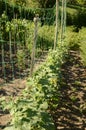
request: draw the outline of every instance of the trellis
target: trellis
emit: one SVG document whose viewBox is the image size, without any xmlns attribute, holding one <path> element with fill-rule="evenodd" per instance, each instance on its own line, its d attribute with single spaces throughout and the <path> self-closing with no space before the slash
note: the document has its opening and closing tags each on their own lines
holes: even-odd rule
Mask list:
<svg viewBox="0 0 86 130">
<path fill-rule="evenodd" d="M 31 28 L 25 27 L 23 30 L 23 32 L 21 32 L 21 28 L 24 27 L 15 22 L 16 21 L 19 20 L 19 22 L 23 21 L 23 23 L 25 19 L 28 19 L 29 21 L 29 17 L 31 12 L 27 11 L 23 12 L 24 14 L 24 16 L 22 16 L 22 7 L 18 7 L 19 9 L 19 13 L 18 15 L 15 11 L 15 7 L 13 6 L 11 7 L 12 11 L 12 17 L 10 18 L 5 19 L 5 22 L 8 22 L 8 26 L 12 22 L 14 22 L 14 25 L 10 27 L 6 36 L 7 40 L 3 38 L 3 33 L 4 29 L 2 29 L 2 19 L 0 19 L 0 49 L 1 47 L 0 52 L 0 79 L 4 81 L 2 82 L 7 82 L 13 80 L 17 78 L 22 78 L 29 75 L 30 67 L 31 67 L 32 70 L 31 75 L 32 76 L 34 66 L 35 58 L 36 60 L 36 56 L 34 53 L 34 57 L 32 59 L 32 64 L 34 65 L 30 66 L 31 60 L 30 53 L 29 51 L 31 51 L 30 49 L 28 50 L 28 49 L 25 45 L 30 43 L 28 42 L 31 42 L 31 47 L 34 41 L 35 42 L 35 47 L 36 49 L 38 45 L 36 45 L 39 41 L 40 41 L 40 44 L 44 44 L 43 38 L 46 33 L 47 32 L 42 32 L 41 37 L 41 39 L 42 40 L 37 41 L 37 38 L 36 41 L 35 41 L 33 40 L 34 34 L 34 27 L 33 23 Z M 39 14 L 39 19 L 40 19 L 38 23 L 38 33 L 35 35 L 39 35 L 40 29 L 41 31 L 44 26 L 43 24 L 48 25 L 46 24 L 50 25 L 49 29 L 51 30 L 51 25 L 55 26 L 55 17 L 56 19 L 56 23 L 57 29 L 55 33 L 55 37 L 57 38 L 54 38 L 54 32 L 53 35 L 51 48 L 57 49 L 56 48 L 58 41 L 58 24 L 59 14 L 57 11 L 59 11 L 59 1 L 57 0 L 58 4 L 57 2 L 58 10 L 56 6 L 56 16 L 55 14 L 54 16 L 55 7 L 46 9 L 39 9 L 41 8 L 35 9 L 29 9 L 33 12 L 35 12 L 30 20 L 34 21 L 33 20 L 35 14 Z M 64 34 L 66 25 L 66 0 L 62 0 L 62 7 L 61 24 L 61 42 L 62 42 L 64 38 Z M 5 2 L 5 10 L 3 10 L 4 14 L 1 14 L 1 16 L 6 14 L 7 16 L 8 9 L 6 0 L 1 0 Z M 53 15 L 50 14 L 54 13 L 53 14 Z M 1 81 L 0 85 L 2 83 Z M 3 23 L 4 25 L 4 20 Z M 22 34 L 23 36 L 20 35 Z M 14 21 L 12 21 L 13 19 Z M 14 31 L 13 29 L 14 27 Z M 53 44 L 54 42 L 54 46 Z M 9 21 L 10 19 L 10 22 Z"/>
<path fill-rule="evenodd" d="M 17 78 L 24 78 L 22 77 L 27 76 L 29 75 L 30 67 L 30 56 L 27 48 L 25 48 L 24 44 L 29 44 L 27 40 L 29 36 L 31 44 L 33 44 L 34 29 L 34 25 L 31 26 L 33 26 L 32 30 L 26 28 L 22 31 L 24 31 L 22 35 L 23 35 L 24 35 L 24 39 L 23 40 L 21 35 L 21 39 L 20 37 L 22 25 L 19 26 L 17 22 L 16 24 L 15 22 L 14 27 L 10 27 L 7 34 L 8 40 L 4 39 L 3 36 L 3 31 L 5 31 L 1 28 L 3 30 L 0 30 L 0 35 L 1 33 L 0 40 L 1 53 L 0 56 L 1 54 L 0 58 L 1 56 L 0 65 L 0 78 L 4 80 L 4 82 L 6 82 L 10 80 L 13 80 Z M 21 10 L 21 6 L 20 9 L 20 19 L 15 12 L 14 7 L 13 5 L 13 12 L 11 22 L 14 17 L 15 21 L 18 19 L 19 20 L 24 21 L 22 20 L 26 19 L 26 14 L 25 17 L 22 17 Z M 1 14 L 3 15 L 7 14 L 8 7 L 7 6 L 6 0 L 5 1 L 5 14 Z M 49 21 L 55 17 L 51 17 L 53 18 L 45 18 L 44 20 L 45 22 Z M 52 9 L 45 9 L 47 10 L 42 9 L 42 10 L 47 12 L 51 10 L 54 10 Z M 35 12 L 38 13 L 40 12 L 40 9 L 35 9 Z M 2 27 L 2 21 L 0 21 L 0 27 Z M 7 18 L 5 22 L 8 22 L 8 24 L 9 24 L 10 24 L 8 20 Z M 39 24 L 39 31 L 40 29 L 41 28 L 42 28 L 41 24 L 40 26 Z M 24 55 L 21 53 L 24 53 L 25 52 L 24 56 L 22 57 L 21 55 Z M 22 60 L 23 63 L 21 63 L 21 60 Z M 24 65 L 25 67 L 23 70 Z M 28 71 L 25 73 L 23 72 Z M 15 28 L 14 29 L 14 30 L 11 29 Z M 10 25 L 7 25 L 9 26 L 10 26 Z M 26 52 L 27 50 L 27 54 Z M 18 55 L 16 54 L 20 54 Z M 17 56 L 21 56 L 19 57 Z M 18 58 L 22 58 L 20 59 Z M 26 62 L 28 63 L 25 63 Z"/>
</svg>

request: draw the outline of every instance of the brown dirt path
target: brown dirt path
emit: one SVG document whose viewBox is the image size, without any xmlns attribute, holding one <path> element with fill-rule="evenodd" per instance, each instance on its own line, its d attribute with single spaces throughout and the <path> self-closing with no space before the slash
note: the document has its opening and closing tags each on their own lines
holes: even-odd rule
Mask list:
<svg viewBox="0 0 86 130">
<path fill-rule="evenodd" d="M 69 57 L 65 63 L 63 64 L 62 69 L 62 81 L 60 90 L 59 90 L 61 94 L 59 104 L 58 106 L 52 113 L 56 128 L 56 130 L 86 130 L 86 67 L 83 67 L 83 63 L 82 65 L 80 57 L 79 54 L 79 52 L 74 51 L 70 51 L 69 53 Z"/>
</svg>

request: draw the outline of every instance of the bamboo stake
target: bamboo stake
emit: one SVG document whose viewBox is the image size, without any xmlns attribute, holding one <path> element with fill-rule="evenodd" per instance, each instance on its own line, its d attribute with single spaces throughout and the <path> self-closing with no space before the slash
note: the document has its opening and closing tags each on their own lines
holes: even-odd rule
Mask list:
<svg viewBox="0 0 86 130">
<path fill-rule="evenodd" d="M 34 39 L 32 51 L 31 59 L 31 63 L 30 72 L 30 76 L 32 77 L 34 67 L 35 61 L 35 55 L 36 47 L 37 39 L 38 25 L 38 21 L 39 19 L 38 14 L 35 18 L 34 16 L 34 26 L 35 24 L 34 32 Z"/>
<path fill-rule="evenodd" d="M 62 0 L 62 8 L 61 13 L 62 11 L 61 16 L 61 45 L 63 41 L 63 39 L 64 27 L 64 0 Z"/>
<path fill-rule="evenodd" d="M 66 5 L 67 1 L 66 0 L 62 0 L 62 10 L 61 23 L 61 42 L 63 45 L 63 41 L 65 37 L 66 27 Z"/>
<path fill-rule="evenodd" d="M 66 10 L 67 4 L 67 0 L 65 0 L 64 7 L 64 34 L 66 31 L 66 19 L 67 15 Z"/>
<path fill-rule="evenodd" d="M 5 67 L 4 54 L 4 43 L 2 41 L 2 71 L 4 75 L 4 79 L 6 83 L 6 72 Z"/>
<path fill-rule="evenodd" d="M 58 13 L 59 9 L 59 0 L 56 0 L 56 20 L 55 33 L 54 46 L 54 51 L 56 48 L 56 44 L 58 44 L 58 26 L 59 25 L 58 21 L 59 23 L 58 19 L 59 11 Z"/>
<path fill-rule="evenodd" d="M 9 43 L 10 53 L 10 59 L 12 70 L 12 78 L 14 81 L 14 69 L 12 56 L 12 45 L 11 41 L 12 43 L 11 38 L 11 31 L 9 31 L 9 39 L 10 45 Z"/>
</svg>

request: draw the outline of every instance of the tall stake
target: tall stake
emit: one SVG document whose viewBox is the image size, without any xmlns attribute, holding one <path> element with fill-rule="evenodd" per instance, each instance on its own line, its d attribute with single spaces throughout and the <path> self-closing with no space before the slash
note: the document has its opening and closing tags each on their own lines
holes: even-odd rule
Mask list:
<svg viewBox="0 0 86 130">
<path fill-rule="evenodd" d="M 39 20 L 38 14 L 35 18 L 34 16 L 34 26 L 35 24 L 34 32 L 34 39 L 32 51 L 31 59 L 31 63 L 30 72 L 30 76 L 32 76 L 35 62 L 35 53 L 36 47 L 37 37 L 38 25 L 37 27 L 38 23 L 38 18 Z"/>
<path fill-rule="evenodd" d="M 67 0 L 65 0 L 64 5 L 64 34 L 66 31 L 66 20 L 67 14 L 66 10 L 67 4 Z"/>
<path fill-rule="evenodd" d="M 54 46 L 54 51 L 56 49 L 56 45 L 58 42 L 58 26 L 59 22 L 58 24 L 59 20 L 58 22 L 59 9 L 59 0 L 56 0 L 56 20 L 55 33 Z"/>
<path fill-rule="evenodd" d="M 4 53 L 4 43 L 2 41 L 2 71 L 4 75 L 4 79 L 6 83 L 6 73 L 5 66 Z"/>
<path fill-rule="evenodd" d="M 10 45 L 9 43 L 10 53 L 10 61 L 12 69 L 12 78 L 14 81 L 14 69 L 12 56 L 12 46 L 11 35 L 11 31 L 9 31 L 9 41 Z"/>
<path fill-rule="evenodd" d="M 66 27 L 66 7 L 67 1 L 66 0 L 62 0 L 62 9 L 61 22 L 61 42 L 63 45 L 63 41 L 65 37 Z"/>
<path fill-rule="evenodd" d="M 64 36 L 63 37 L 64 31 L 64 0 L 62 0 L 62 4 L 61 13 L 61 44 L 62 44 Z"/>
</svg>

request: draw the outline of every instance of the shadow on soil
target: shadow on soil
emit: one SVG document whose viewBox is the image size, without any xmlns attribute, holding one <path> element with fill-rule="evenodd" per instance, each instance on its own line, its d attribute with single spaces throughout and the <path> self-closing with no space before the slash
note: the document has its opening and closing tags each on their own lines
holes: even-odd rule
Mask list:
<svg viewBox="0 0 86 130">
<path fill-rule="evenodd" d="M 78 52 L 72 51 L 71 50 L 68 58 L 67 61 L 63 64 L 62 69 L 62 78 L 61 87 L 59 91 L 60 91 L 61 95 L 60 94 L 60 99 L 58 107 L 52 113 L 56 128 L 56 130 L 86 130 L 86 67 L 83 67 L 83 63 L 82 65 Z"/>
</svg>

